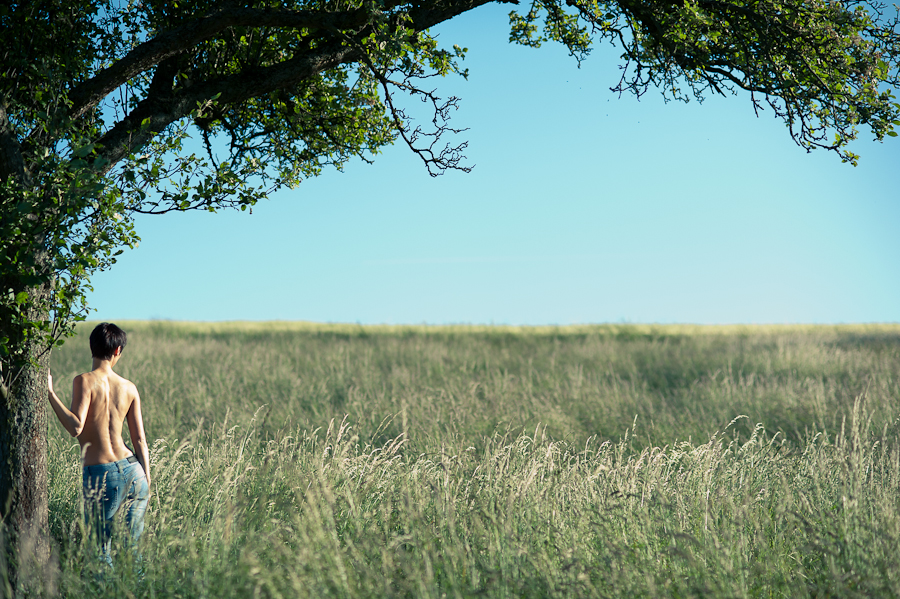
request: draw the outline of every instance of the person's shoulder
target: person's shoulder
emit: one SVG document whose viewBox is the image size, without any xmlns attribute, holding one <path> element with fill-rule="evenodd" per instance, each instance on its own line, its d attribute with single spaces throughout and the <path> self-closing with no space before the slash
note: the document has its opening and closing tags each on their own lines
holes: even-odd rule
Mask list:
<svg viewBox="0 0 900 599">
<path fill-rule="evenodd" d="M 135 384 L 131 381 L 117 374 L 114 375 L 117 377 L 117 382 L 129 395 L 134 396 L 138 396 L 137 388 Z"/>
<path fill-rule="evenodd" d="M 83 384 L 92 384 L 96 379 L 96 375 L 93 371 L 89 371 L 77 375 L 74 377 L 73 382 L 79 382 Z"/>
<path fill-rule="evenodd" d="M 73 378 L 73 389 L 80 389 L 79 393 L 86 393 L 92 395 L 98 390 L 100 385 L 97 374 L 93 370 L 79 374 Z"/>
</svg>

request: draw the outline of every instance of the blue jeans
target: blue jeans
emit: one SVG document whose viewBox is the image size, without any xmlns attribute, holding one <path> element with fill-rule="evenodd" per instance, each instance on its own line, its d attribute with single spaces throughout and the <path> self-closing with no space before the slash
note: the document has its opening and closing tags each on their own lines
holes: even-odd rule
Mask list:
<svg viewBox="0 0 900 599">
<path fill-rule="evenodd" d="M 139 462 L 132 462 L 125 459 L 116 462 L 83 467 L 84 518 L 89 530 L 96 535 L 100 543 L 102 559 L 112 567 L 112 560 L 110 550 L 113 520 L 118 511 L 124 507 L 126 524 L 129 529 L 132 541 L 135 546 L 144 529 L 144 518 L 149 498 L 149 488 L 144 471 Z"/>
</svg>

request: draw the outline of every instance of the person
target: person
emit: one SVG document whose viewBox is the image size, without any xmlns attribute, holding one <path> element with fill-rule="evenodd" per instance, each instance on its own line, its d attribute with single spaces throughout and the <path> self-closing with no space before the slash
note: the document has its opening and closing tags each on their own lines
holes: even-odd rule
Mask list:
<svg viewBox="0 0 900 599">
<path fill-rule="evenodd" d="M 48 373 L 49 401 L 63 427 L 80 442 L 83 465 L 84 516 L 90 530 L 99 536 L 102 559 L 112 567 L 111 542 L 113 520 L 117 512 L 124 507 L 126 523 L 135 546 L 144 529 L 144 516 L 148 505 L 150 484 L 149 452 L 143 423 L 140 397 L 135 385 L 113 371 L 127 343 L 126 333 L 113 323 L 100 323 L 90 334 L 90 346 L 93 362 L 91 371 L 76 376 L 73 381 L 71 408 L 67 408 L 54 393 L 52 375 Z M 138 456 L 127 447 L 122 438 L 122 426 L 125 419 Z"/>
</svg>

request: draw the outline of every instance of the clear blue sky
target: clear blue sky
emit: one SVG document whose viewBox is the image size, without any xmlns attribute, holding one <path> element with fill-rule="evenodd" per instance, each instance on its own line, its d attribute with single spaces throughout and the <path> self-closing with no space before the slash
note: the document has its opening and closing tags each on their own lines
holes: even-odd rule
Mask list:
<svg viewBox="0 0 900 599">
<path fill-rule="evenodd" d="M 866 131 L 853 149 L 863 157 L 856 169 L 826 152 L 806 153 L 792 142 L 783 123 L 767 112 L 756 119 L 748 97 L 711 98 L 702 104 L 664 103 L 656 91 L 639 100 L 608 91 L 618 81 L 617 49 L 600 45 L 581 68 L 557 45 L 534 50 L 508 44 L 507 6 L 481 8 L 438 29 L 444 45 L 468 46 L 469 81 L 450 77 L 435 82 L 439 94 L 463 97 L 453 124 L 468 127 L 470 174 L 452 172 L 433 179 L 406 146 L 389 147 L 372 165 L 357 162 L 276 194 L 249 213 L 192 213 L 139 218 L 140 248 L 124 253 L 113 270 L 95 276 L 91 319 L 260 320 L 304 320 L 324 322 L 554 324 L 607 322 L 712 323 L 900 322 L 900 137 L 879 145 Z"/>
</svg>

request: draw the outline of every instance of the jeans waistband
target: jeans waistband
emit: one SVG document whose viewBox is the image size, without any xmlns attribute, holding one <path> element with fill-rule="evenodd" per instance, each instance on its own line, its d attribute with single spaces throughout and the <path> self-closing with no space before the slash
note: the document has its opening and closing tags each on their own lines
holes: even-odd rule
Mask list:
<svg viewBox="0 0 900 599">
<path fill-rule="evenodd" d="M 91 475 L 99 475 L 113 471 L 122 471 L 131 464 L 138 463 L 138 458 L 133 455 L 124 459 L 109 463 L 92 465 L 83 467 L 83 473 Z"/>
</svg>

